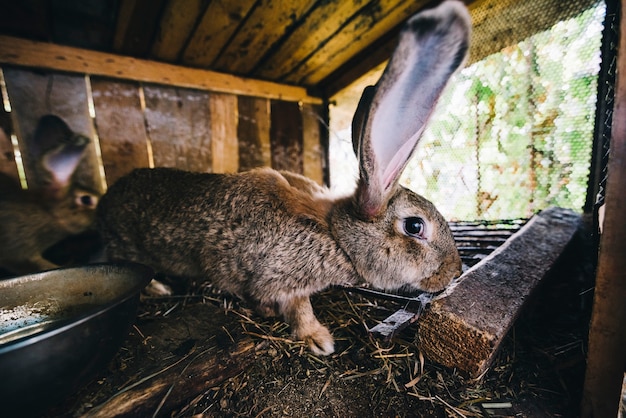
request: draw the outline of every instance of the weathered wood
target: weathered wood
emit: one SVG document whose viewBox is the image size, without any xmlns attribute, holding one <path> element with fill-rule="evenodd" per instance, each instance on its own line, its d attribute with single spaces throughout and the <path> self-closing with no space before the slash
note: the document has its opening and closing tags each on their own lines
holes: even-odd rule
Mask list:
<svg viewBox="0 0 626 418">
<path fill-rule="evenodd" d="M 255 344 L 250 340 L 237 344 L 232 351 L 224 353 L 214 348 L 208 348 L 197 354 L 193 354 L 183 361 L 157 376 L 127 390 L 119 392 L 104 403 L 89 411 L 84 417 L 100 417 L 105 418 L 115 416 L 169 416 L 169 412 L 184 405 L 185 401 L 190 401 L 219 383 L 242 372 L 253 360 Z"/>
<path fill-rule="evenodd" d="M 603 231 L 600 241 L 600 247 L 589 339 L 589 347 L 581 413 L 581 417 L 613 417 L 617 415 L 626 364 L 626 259 L 626 222 L 624 218 L 624 210 L 626 203 L 626 126 L 626 8 L 623 0 L 621 3 L 616 91 L 609 159 L 605 201 L 605 214 Z"/>
<path fill-rule="evenodd" d="M 443 365 L 463 371 L 474 377 L 481 375 L 489 366 L 503 339 L 517 317 L 525 301 L 554 264 L 576 232 L 580 222 L 580 216 L 569 210 L 558 208 L 551 208 L 536 215 L 516 234 L 500 247 L 464 274 L 457 285 L 446 292 L 447 296 L 434 300 L 419 321 L 419 347 L 426 357 Z"/>
<path fill-rule="evenodd" d="M 150 46 L 158 23 L 158 18 L 165 0 L 124 0 L 121 5 L 118 18 L 118 23 L 114 37 L 114 50 L 122 54 L 142 57 L 147 55 L 150 50 Z"/>
<path fill-rule="evenodd" d="M 212 167 L 211 142 L 211 119 L 209 101 L 210 94 L 202 91 L 150 85 L 145 85 L 144 89 L 145 103 L 145 116 L 151 142 L 154 161 L 154 165 L 158 167 L 173 167 L 191 171 L 210 172 Z M 229 119 L 224 119 L 223 123 L 229 123 Z"/>
<path fill-rule="evenodd" d="M 355 10 L 361 7 L 363 2 L 359 0 L 334 0 L 321 3 L 310 13 L 302 24 L 294 29 L 280 46 L 262 65 L 259 69 L 255 70 L 256 75 L 266 79 L 279 79 L 285 76 L 295 69 L 300 63 L 304 61 L 325 42 L 334 35 L 336 31 L 344 25 L 354 16 Z"/>
<path fill-rule="evenodd" d="M 239 167 L 239 147 L 237 135 L 237 96 L 226 94 L 219 94 L 215 93 L 210 95 L 209 99 L 211 132 L 212 156 L 213 159 L 212 164 L 213 172 L 220 173 L 234 173 L 238 171 Z"/>
<path fill-rule="evenodd" d="M 161 18 L 156 37 L 151 49 L 151 56 L 158 59 L 170 62 L 174 62 L 178 59 L 185 44 L 195 28 L 195 23 L 204 10 L 206 2 L 205 0 L 169 0 Z"/>
<path fill-rule="evenodd" d="M 150 163 L 144 119 L 139 94 L 140 86 L 136 83 L 91 77 L 92 96 L 95 110 L 97 130 L 100 141 L 101 153 L 107 184 L 111 185 L 122 176 L 139 167 L 149 167 Z"/>
<path fill-rule="evenodd" d="M 210 66 L 215 60 L 224 47 L 246 17 L 257 0 L 241 0 L 234 2 L 230 0 L 215 0 L 210 2 L 196 30 L 193 34 L 183 54 L 183 60 L 185 64 L 195 66 Z"/>
<path fill-rule="evenodd" d="M 88 107 L 87 90 L 85 76 L 74 75 L 41 73 L 14 68 L 4 68 L 4 76 L 14 115 L 14 128 L 20 142 L 26 177 L 28 183 L 37 184 L 38 179 L 34 167 L 39 156 L 34 154 L 33 137 L 39 118 L 47 114 L 54 114 L 62 118 L 73 131 L 86 136 L 92 140 L 84 153 L 75 175 L 78 182 L 95 190 L 104 190 L 104 181 L 101 177 L 99 167 L 99 160 L 94 139 L 94 130 Z"/>
<path fill-rule="evenodd" d="M 302 151 L 303 147 L 302 134 L 302 118 L 300 109 L 297 103 L 278 101 L 272 101 L 271 106 L 271 126 L 270 135 L 272 154 L 272 167 L 278 170 L 284 170 L 302 174 L 303 172 L 303 164 Z"/>
<path fill-rule="evenodd" d="M 99 417 L 127 416 L 131 417 L 170 416 L 216 386 L 220 386 L 225 380 L 245 370 L 255 358 L 260 342 L 241 332 L 236 315 L 226 313 L 214 304 L 190 303 L 173 308 L 166 314 L 154 318 L 140 317 L 120 350 L 107 369 L 102 370 L 94 380 L 62 403 L 47 411 L 46 417 L 72 416 Z"/>
<path fill-rule="evenodd" d="M 295 25 L 311 8 L 317 2 L 312 0 L 286 1 L 261 0 L 246 19 L 246 25 L 240 29 L 228 43 L 213 66 L 218 70 L 238 74 L 244 74 L 252 71 L 268 50 L 287 32 L 289 27 Z"/>
<path fill-rule="evenodd" d="M 268 99 L 263 99 L 247 97 L 238 97 L 238 113 L 239 117 L 238 126 L 239 150 L 239 171 L 245 171 L 256 167 L 267 166 L 271 166 L 270 127 L 270 105 Z"/>
<path fill-rule="evenodd" d="M 370 3 L 360 10 L 359 14 L 347 24 L 305 61 L 300 65 L 298 71 L 286 77 L 284 81 L 302 85 L 315 85 L 325 78 L 360 51 L 405 21 L 423 7 L 428 2 L 425 0 L 410 2 L 400 4 L 395 0 L 383 0 Z M 371 22 L 376 22 L 375 26 Z"/>
<path fill-rule="evenodd" d="M 13 131 L 12 126 L 11 115 L 4 108 L 0 102 L 0 172 L 13 180 L 15 184 L 19 184 L 19 177 L 14 152 L 13 145 L 11 139 L 11 135 Z"/>
<path fill-rule="evenodd" d="M 302 118 L 303 156 L 303 174 L 307 177 L 315 181 L 320 185 L 324 185 L 324 172 L 326 165 L 325 151 L 322 142 L 322 132 L 325 126 L 323 128 L 322 110 L 319 106 L 315 106 L 307 104 L 303 104 L 301 108 Z"/>
<path fill-rule="evenodd" d="M 276 99 L 299 101 L 319 104 L 323 103 L 320 98 L 308 95 L 305 88 L 239 77 L 207 70 L 195 69 L 107 53 L 26 40 L 8 36 L 0 35 L 0 63 L 101 76 L 181 87 L 193 88 L 210 91 Z"/>
</svg>

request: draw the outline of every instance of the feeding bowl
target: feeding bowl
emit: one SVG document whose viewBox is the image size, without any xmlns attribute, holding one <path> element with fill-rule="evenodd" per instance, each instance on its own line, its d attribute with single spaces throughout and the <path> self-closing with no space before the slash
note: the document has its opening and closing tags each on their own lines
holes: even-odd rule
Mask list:
<svg viewBox="0 0 626 418">
<path fill-rule="evenodd" d="M 31 414 L 36 410 L 40 411 L 59 401 L 87 382 L 110 361 L 121 345 L 135 319 L 140 290 L 147 285 L 153 276 L 152 270 L 140 264 L 98 264 L 52 270 L 35 274 L 0 280 L 0 404 L 3 411 L 12 413 Z"/>
</svg>

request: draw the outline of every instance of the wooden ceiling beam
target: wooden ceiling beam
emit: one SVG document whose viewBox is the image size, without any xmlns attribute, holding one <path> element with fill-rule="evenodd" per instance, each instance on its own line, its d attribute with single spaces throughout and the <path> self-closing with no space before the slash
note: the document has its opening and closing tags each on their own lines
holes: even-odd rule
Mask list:
<svg viewBox="0 0 626 418">
<path fill-rule="evenodd" d="M 104 76 L 114 78 L 204 90 L 209 91 L 308 103 L 321 104 L 321 98 L 309 96 L 305 88 L 234 76 L 229 74 L 185 67 L 111 54 L 27 40 L 0 35 L 0 64 L 6 64 L 83 74 Z"/>
</svg>

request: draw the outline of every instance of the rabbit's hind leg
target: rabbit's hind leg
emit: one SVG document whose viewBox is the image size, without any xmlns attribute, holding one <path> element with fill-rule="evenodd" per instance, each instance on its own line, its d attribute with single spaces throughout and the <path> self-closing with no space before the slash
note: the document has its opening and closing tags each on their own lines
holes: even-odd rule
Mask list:
<svg viewBox="0 0 626 418">
<path fill-rule="evenodd" d="M 304 341 L 312 352 L 317 355 L 331 355 L 334 351 L 334 340 L 328 329 L 319 322 L 315 316 L 308 296 L 297 296 L 280 302 L 280 309 L 285 319 L 289 324 L 295 337 Z"/>
</svg>

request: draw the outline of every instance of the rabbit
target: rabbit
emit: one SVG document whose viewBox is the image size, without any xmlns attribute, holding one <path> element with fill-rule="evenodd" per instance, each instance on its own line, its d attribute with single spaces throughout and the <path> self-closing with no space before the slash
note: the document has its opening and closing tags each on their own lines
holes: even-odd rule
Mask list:
<svg viewBox="0 0 626 418">
<path fill-rule="evenodd" d="M 33 157 L 37 160 L 33 170 L 38 174 L 39 182 L 32 181 L 31 188 L 24 190 L 12 179 L 5 175 L 0 182 L 0 241 L 2 248 L 0 252 L 0 267 L 14 274 L 26 274 L 60 267 L 41 256 L 45 250 L 68 236 L 83 232 L 93 225 L 95 218 L 95 210 L 100 194 L 88 188 L 77 185 L 72 182 L 72 176 L 89 141 L 87 137 L 74 133 L 61 118 L 54 115 L 44 115 L 38 122 L 33 139 Z"/>
<path fill-rule="evenodd" d="M 366 88 L 353 118 L 353 146 L 359 160 L 360 175 L 354 195 L 336 198 L 325 188 L 298 174 L 264 168 L 233 174 L 193 173 L 170 168 L 138 168 L 117 181 L 102 198 L 97 209 L 97 223 L 109 260 L 127 260 L 146 264 L 167 275 L 211 281 L 214 285 L 251 303 L 263 314 L 281 313 L 297 339 L 302 340 L 315 355 L 328 355 L 334 352 L 334 341 L 330 331 L 315 317 L 309 296 L 333 285 L 352 286 L 366 285 L 385 290 L 405 288 L 435 292 L 441 290 L 461 274 L 462 263 L 446 220 L 428 200 L 399 185 L 399 177 L 415 148 L 428 118 L 449 78 L 464 61 L 469 44 L 470 20 L 465 6 L 460 1 L 447 1 L 410 19 L 401 33 L 398 46 L 377 86 Z"/>
</svg>

